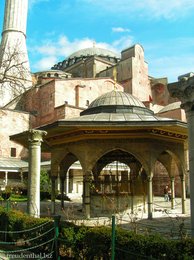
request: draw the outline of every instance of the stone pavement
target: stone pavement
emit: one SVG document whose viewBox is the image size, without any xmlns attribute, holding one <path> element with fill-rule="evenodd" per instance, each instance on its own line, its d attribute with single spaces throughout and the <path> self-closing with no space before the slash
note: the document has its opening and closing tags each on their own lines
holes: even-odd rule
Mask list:
<svg viewBox="0 0 194 260">
<path fill-rule="evenodd" d="M 163 197 L 154 197 L 154 201 L 153 205 L 154 209 L 152 221 L 147 219 L 147 213 L 143 211 L 142 207 L 135 208 L 133 213 L 133 215 L 129 209 L 122 213 L 115 214 L 116 218 L 116 224 L 128 229 L 137 229 L 143 232 L 158 232 L 164 234 L 168 234 L 168 236 L 176 237 L 182 234 L 190 236 L 190 199 L 186 199 L 186 214 L 182 214 L 182 209 L 181 198 L 175 198 L 175 208 L 171 210 L 171 202 L 166 202 Z M 70 201 L 64 201 L 64 210 L 61 210 L 60 201 L 56 200 L 56 214 L 61 216 L 61 220 L 65 220 L 72 221 L 76 224 L 81 225 L 95 226 L 100 225 L 111 225 L 111 214 L 101 217 L 93 217 L 90 219 L 85 219 L 82 210 L 82 204 L 79 198 L 75 198 Z M 41 216 L 51 216 L 51 201 L 41 201 Z M 26 203 L 19 203 L 17 204 L 12 204 L 12 208 L 23 210 L 21 211 L 26 212 Z"/>
</svg>

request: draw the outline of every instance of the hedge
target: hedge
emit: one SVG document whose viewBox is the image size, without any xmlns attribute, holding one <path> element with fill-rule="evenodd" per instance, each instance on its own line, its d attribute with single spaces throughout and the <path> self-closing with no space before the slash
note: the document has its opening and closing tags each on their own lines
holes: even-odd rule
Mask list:
<svg viewBox="0 0 194 260">
<path fill-rule="evenodd" d="M 179 260 L 183 259 L 185 260 L 194 259 L 194 240 L 190 239 L 180 240 L 173 240 L 167 239 L 159 235 L 151 235 L 137 234 L 132 231 L 128 231 L 118 228 L 116 230 L 116 241 L 115 260 L 123 260 L 150 259 L 164 259 Z M 100 259 L 107 260 L 111 259 L 111 228 L 107 227 L 84 227 L 72 226 L 68 227 L 67 225 L 61 229 L 60 238 L 60 243 L 61 253 L 64 259 Z"/>
<path fill-rule="evenodd" d="M 28 215 L 20 211 L 14 210 L 7 211 L 2 207 L 0 207 L 0 235 L 1 249 L 7 248 L 7 245 L 14 245 L 12 244 L 18 245 L 18 241 L 23 249 L 30 248 L 35 246 L 40 245 L 45 242 L 54 237 L 54 232 L 49 233 L 45 236 L 40 236 L 45 232 L 54 226 L 52 219 L 48 218 L 35 218 Z M 38 250 L 33 250 L 33 252 L 38 252 L 41 250 L 45 250 L 45 247 L 40 247 L 36 249 Z"/>
</svg>

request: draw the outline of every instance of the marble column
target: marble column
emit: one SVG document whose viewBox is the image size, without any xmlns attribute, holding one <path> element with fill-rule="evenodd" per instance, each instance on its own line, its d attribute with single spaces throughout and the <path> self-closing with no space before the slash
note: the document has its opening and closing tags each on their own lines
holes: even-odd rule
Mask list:
<svg viewBox="0 0 194 260">
<path fill-rule="evenodd" d="M 182 214 L 186 214 L 186 194 L 185 181 L 185 177 L 183 176 L 181 176 L 181 183 L 182 197 Z"/>
<path fill-rule="evenodd" d="M 55 205 L 56 191 L 55 193 L 56 189 L 56 183 L 57 177 L 55 176 L 51 176 L 51 214 L 54 215 L 55 213 Z"/>
<path fill-rule="evenodd" d="M 65 181 L 63 177 L 60 177 L 60 184 L 61 198 L 61 207 L 63 210 L 64 206 L 64 181 Z"/>
<path fill-rule="evenodd" d="M 65 182 L 66 186 L 65 189 L 66 187 L 66 195 L 68 195 L 69 191 L 69 169 L 66 174 L 66 184 Z"/>
<path fill-rule="evenodd" d="M 21 183 L 24 183 L 23 171 L 22 170 L 20 171 Z"/>
<path fill-rule="evenodd" d="M 190 184 L 190 201 L 191 223 L 191 235 L 193 239 L 194 237 L 194 189 L 191 187 L 194 187 L 194 77 L 183 77 L 179 82 L 173 83 L 168 85 L 168 89 L 172 97 L 174 97 L 178 98 L 181 102 L 181 106 L 185 111 L 187 120 L 188 132 L 188 140 L 189 158 L 189 162 Z M 183 207 L 182 209 L 183 213 L 185 211 L 184 207 L 185 207 L 184 203 L 185 197 L 182 197 L 182 203 Z M 182 188 L 183 196 L 185 196 L 184 194 L 185 184 L 183 180 L 182 183 Z"/>
<path fill-rule="evenodd" d="M 91 176 L 90 172 L 86 172 L 86 173 L 83 180 L 83 203 L 85 216 L 88 220 L 90 217 L 90 212 L 91 214 L 90 209 L 90 184 Z"/>
<path fill-rule="evenodd" d="M 153 192 L 152 181 L 152 177 L 150 176 L 147 177 L 148 183 L 148 219 L 152 219 L 153 217 Z"/>
<path fill-rule="evenodd" d="M 175 188 L 174 181 L 174 177 L 172 177 L 170 178 L 171 182 L 171 209 L 175 209 Z"/>
<path fill-rule="evenodd" d="M 5 181 L 5 186 L 7 186 L 8 182 L 8 172 L 6 170 L 5 174 L 5 178 L 4 183 Z"/>
<path fill-rule="evenodd" d="M 30 130 L 29 133 L 29 140 L 28 138 L 29 144 L 29 164 L 28 185 L 28 197 L 27 210 L 28 214 L 35 217 L 39 217 L 40 215 L 40 172 L 41 152 L 41 147 L 42 137 L 47 134 L 46 133 L 45 131 L 35 130 Z"/>
</svg>

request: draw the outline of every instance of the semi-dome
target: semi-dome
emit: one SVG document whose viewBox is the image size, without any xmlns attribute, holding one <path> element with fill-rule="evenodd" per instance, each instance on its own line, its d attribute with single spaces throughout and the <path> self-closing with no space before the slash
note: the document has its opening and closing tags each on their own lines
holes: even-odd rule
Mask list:
<svg viewBox="0 0 194 260">
<path fill-rule="evenodd" d="M 153 112 L 147 108 L 145 106 L 139 99 L 132 95 L 128 93 L 120 91 L 114 90 L 112 91 L 107 93 L 97 98 L 91 103 L 87 109 L 80 113 L 81 116 L 85 115 L 103 113 L 128 113 L 147 114 L 153 114 Z"/>
<path fill-rule="evenodd" d="M 92 48 L 88 48 L 82 49 L 80 50 L 75 52 L 68 57 L 69 59 L 82 57 L 85 56 L 103 56 L 119 58 L 120 56 L 112 51 L 106 49 L 94 47 L 90 47 Z"/>
</svg>

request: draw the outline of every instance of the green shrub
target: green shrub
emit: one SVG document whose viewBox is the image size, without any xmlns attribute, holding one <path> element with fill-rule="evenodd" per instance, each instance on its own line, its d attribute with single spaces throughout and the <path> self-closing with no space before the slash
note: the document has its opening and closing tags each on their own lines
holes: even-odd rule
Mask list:
<svg viewBox="0 0 194 260">
<path fill-rule="evenodd" d="M 150 235 L 136 234 L 135 232 L 123 230 L 124 229 L 116 228 L 115 256 L 115 260 L 119 260 L 154 259 L 189 260 L 194 259 L 194 240 L 190 239 L 180 240 L 173 240 L 167 239 L 159 235 Z M 100 259 L 107 260 L 111 258 L 111 228 L 107 227 L 77 227 L 72 225 L 68 226 L 66 223 L 66 226 L 62 228 L 61 233 L 60 247 L 64 250 L 64 256 L 74 257 L 76 259 Z"/>
<path fill-rule="evenodd" d="M 97 227 L 93 228 L 90 228 L 87 232 L 83 242 L 85 246 L 85 255 L 86 259 L 92 259 L 97 256 L 100 258 L 98 259 L 108 260 L 110 259 L 111 245 L 111 229 L 106 227 Z"/>
<path fill-rule="evenodd" d="M 22 212 L 18 211 L 6 211 L 2 208 L 0 208 L 0 241 L 4 242 L 0 244 L 1 250 L 10 250 L 10 245 L 12 250 L 17 250 L 25 252 L 25 250 L 30 251 L 35 254 L 39 254 L 41 252 L 46 255 L 51 253 L 54 249 L 54 245 L 53 240 L 55 235 L 54 232 L 54 224 L 52 219 L 48 218 L 34 218 Z"/>
</svg>

